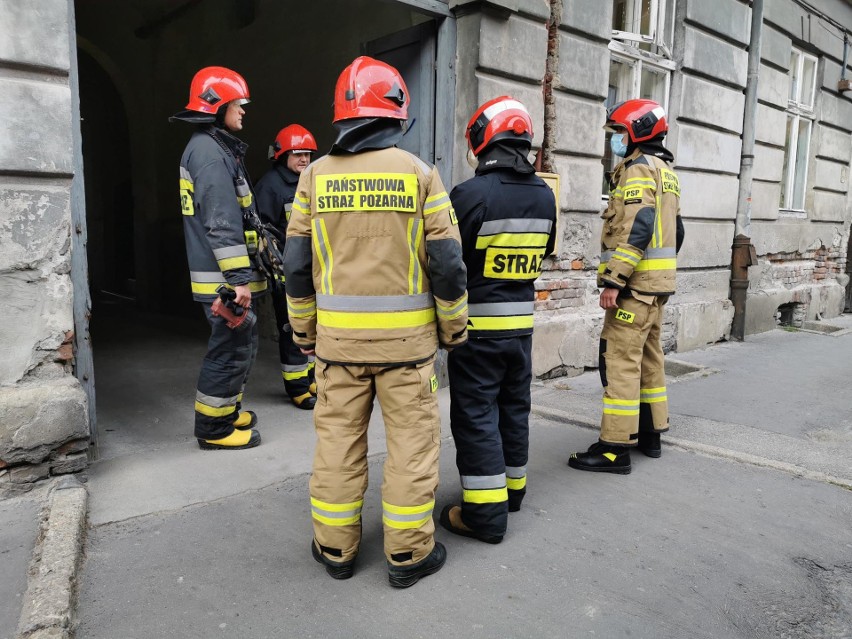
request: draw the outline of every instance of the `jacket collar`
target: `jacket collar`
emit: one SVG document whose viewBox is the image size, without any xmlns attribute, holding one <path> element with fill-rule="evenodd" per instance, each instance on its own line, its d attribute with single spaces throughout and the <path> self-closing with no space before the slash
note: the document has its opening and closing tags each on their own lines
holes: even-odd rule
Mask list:
<svg viewBox="0 0 852 639">
<path fill-rule="evenodd" d="M 275 162 L 274 168 L 286 184 L 293 186 L 297 184 L 299 179 L 299 175 L 289 169 L 284 162 Z"/>
</svg>

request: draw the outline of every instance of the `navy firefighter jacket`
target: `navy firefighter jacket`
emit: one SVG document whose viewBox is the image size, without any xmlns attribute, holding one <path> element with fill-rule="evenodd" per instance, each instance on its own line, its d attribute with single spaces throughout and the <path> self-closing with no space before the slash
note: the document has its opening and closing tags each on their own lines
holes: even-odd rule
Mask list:
<svg viewBox="0 0 852 639">
<path fill-rule="evenodd" d="M 242 142 L 219 127 L 209 126 L 194 132 L 187 145 L 180 162 L 180 191 L 186 247 L 193 298 L 197 301 L 211 303 L 215 300 L 217 287 L 224 285 L 231 288 L 248 284 L 254 298 L 267 290 L 267 282 L 249 255 L 245 232 L 244 213 L 255 206 L 248 176 L 243 165 L 243 159 L 247 146 Z"/>
<path fill-rule="evenodd" d="M 470 338 L 493 338 L 533 334 L 534 282 L 541 273 L 543 260 L 554 249 L 556 228 L 556 212 L 553 192 L 542 179 L 533 173 L 522 173 L 509 168 L 480 169 L 477 175 L 454 188 L 450 196 L 458 221 L 462 240 L 463 256 L 468 272 L 469 317 L 468 328 Z"/>
</svg>

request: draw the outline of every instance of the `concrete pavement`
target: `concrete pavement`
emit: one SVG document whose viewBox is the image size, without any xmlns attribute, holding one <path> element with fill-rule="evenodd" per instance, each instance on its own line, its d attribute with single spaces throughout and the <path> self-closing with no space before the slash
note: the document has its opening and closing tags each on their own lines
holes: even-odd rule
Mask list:
<svg viewBox="0 0 852 639">
<path fill-rule="evenodd" d="M 194 383 L 168 371 L 196 362 L 204 343 L 172 349 L 167 363 L 149 347 L 110 356 L 101 349 L 99 392 L 105 379 L 116 385 L 106 406 L 99 405 L 103 457 L 90 469 L 89 531 L 78 606 L 78 638 L 182 637 L 568 637 L 852 637 L 852 472 L 848 469 L 852 443 L 848 388 L 852 362 L 836 355 L 852 352 L 852 333 L 820 334 L 779 330 L 695 352 L 672 355 L 672 372 L 695 371 L 669 379 L 672 417 L 663 457 L 655 461 L 634 453 L 634 473 L 625 477 L 581 473 L 565 466 L 568 454 L 593 442 L 601 402 L 597 372 L 535 385 L 528 495 L 522 511 L 511 516 L 509 533 L 502 545 L 490 546 L 437 531 L 450 554 L 445 569 L 405 592 L 388 587 L 381 547 L 381 463 L 384 451 L 378 414 L 371 430 L 371 481 L 364 508 L 364 538 L 355 577 L 347 582 L 333 582 L 308 554 L 311 532 L 307 488 L 313 442 L 311 415 L 283 404 L 273 357 L 262 357 L 254 373 L 248 402 L 260 414 L 264 444 L 250 451 L 201 453 L 188 435 L 191 411 L 182 401 Z M 444 431 L 438 508 L 459 496 L 453 446 L 448 431 L 446 391 L 441 391 Z M 155 392 L 158 409 L 136 416 L 150 426 L 111 440 L 108 429 L 120 419 L 133 394 Z M 127 386 L 117 372 L 130 359 L 144 369 L 166 369 L 164 385 L 155 389 Z M 841 329 L 852 328 L 852 316 L 828 321 Z"/>
</svg>

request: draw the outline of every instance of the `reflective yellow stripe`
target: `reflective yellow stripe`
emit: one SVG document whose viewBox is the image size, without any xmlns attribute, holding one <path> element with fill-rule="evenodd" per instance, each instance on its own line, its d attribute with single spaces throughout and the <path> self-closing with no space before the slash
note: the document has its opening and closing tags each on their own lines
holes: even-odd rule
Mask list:
<svg viewBox="0 0 852 639">
<path fill-rule="evenodd" d="M 542 248 L 546 247 L 549 236 L 545 233 L 501 233 L 494 235 L 477 237 L 476 248 L 481 249 L 491 246 L 526 247 L 531 247 Z"/>
<path fill-rule="evenodd" d="M 486 331 L 490 330 L 494 331 L 533 328 L 534 318 L 531 314 L 521 316 L 485 317 L 469 317 L 469 326 L 471 330 L 481 330 Z"/>
<path fill-rule="evenodd" d="M 313 239 L 316 253 L 320 261 L 321 271 L 321 292 L 325 294 L 333 294 L 333 289 L 331 277 L 331 273 L 333 268 L 333 255 L 328 236 L 325 221 L 320 219 L 314 220 L 314 230 Z"/>
<path fill-rule="evenodd" d="M 660 258 L 658 259 L 643 259 L 635 266 L 635 271 L 653 271 L 676 270 L 676 258 Z"/>
<path fill-rule="evenodd" d="M 297 304 L 293 302 L 288 297 L 287 304 L 288 312 L 289 316 L 297 318 L 308 318 L 316 315 L 316 303 L 312 302 Z"/>
<path fill-rule="evenodd" d="M 434 308 L 415 311 L 392 312 L 382 313 L 355 313 L 319 310 L 317 314 L 318 323 L 323 326 L 333 328 L 368 329 L 381 329 L 412 328 L 426 325 L 435 321 L 436 317 Z"/>
<path fill-rule="evenodd" d="M 291 211 L 297 211 L 305 215 L 310 216 L 310 208 L 309 201 L 305 198 L 299 195 L 297 195 L 293 201 Z"/>
<path fill-rule="evenodd" d="M 656 187 L 656 182 L 653 178 L 636 177 L 630 178 L 625 181 L 625 186 L 638 186 L 649 187 L 653 188 Z"/>
<path fill-rule="evenodd" d="M 306 369 L 301 371 L 295 372 L 288 372 L 282 371 L 282 376 L 284 380 L 291 381 L 299 379 L 308 377 L 310 371 L 306 368 Z"/>
<path fill-rule="evenodd" d="M 444 192 L 428 197 L 425 202 L 424 205 L 423 215 L 426 216 L 448 207 L 450 205 L 450 201 L 446 192 Z"/>
<path fill-rule="evenodd" d="M 250 192 L 248 195 L 240 197 L 241 196 L 237 196 L 237 200 L 242 208 L 247 208 L 251 205 L 252 201 L 252 196 Z"/>
<path fill-rule="evenodd" d="M 215 295 L 218 287 L 224 285 L 228 288 L 233 290 L 233 287 L 228 284 L 223 282 L 213 283 L 207 283 L 191 282 L 191 289 L 193 293 L 208 295 Z M 267 289 L 267 280 L 261 281 L 252 281 L 248 283 L 250 292 L 259 292 Z"/>
<path fill-rule="evenodd" d="M 508 492 L 506 486 L 498 489 L 480 490 L 463 490 L 463 501 L 467 503 L 483 504 L 490 503 L 500 503 L 508 500 Z"/>
<path fill-rule="evenodd" d="M 311 497 L 312 517 L 323 524 L 331 526 L 345 526 L 357 523 L 361 517 L 360 513 L 363 506 L 363 500 L 347 503 L 334 504 L 322 501 Z"/>
<path fill-rule="evenodd" d="M 179 187 L 180 189 L 189 191 L 190 193 L 194 192 L 194 183 L 189 180 L 183 179 L 179 179 Z"/>
<path fill-rule="evenodd" d="M 236 404 L 217 408 L 206 405 L 198 401 L 195 401 L 195 411 L 209 417 L 222 417 L 234 413 L 236 409 Z"/>
<path fill-rule="evenodd" d="M 251 263 L 249 257 L 247 255 L 243 256 L 222 259 L 217 261 L 218 264 L 221 271 L 225 271 L 240 268 L 251 268 Z"/>
<path fill-rule="evenodd" d="M 515 490 L 520 490 L 524 488 L 526 484 L 526 477 L 518 478 L 511 478 L 507 477 L 506 481 L 508 489 Z"/>
<path fill-rule="evenodd" d="M 438 314 L 439 314 L 442 319 L 449 320 L 455 319 L 461 316 L 468 310 L 467 301 L 467 292 L 463 297 L 455 303 L 450 305 L 442 305 L 439 301 L 435 301 Z"/>
<path fill-rule="evenodd" d="M 408 295 L 418 294 L 422 292 L 423 275 L 419 259 L 419 247 L 422 239 L 423 231 L 423 227 L 420 219 L 409 219 L 407 235 L 408 239 L 409 261 L 409 270 L 408 274 L 409 286 Z"/>
<path fill-rule="evenodd" d="M 609 452 L 607 452 L 602 454 L 602 455 L 610 461 L 614 463 L 617 458 L 617 455 L 613 453 Z"/>
<path fill-rule="evenodd" d="M 640 411 L 639 408 L 631 409 L 622 409 L 610 408 L 604 407 L 603 412 L 604 414 L 629 416 L 638 415 Z"/>
</svg>

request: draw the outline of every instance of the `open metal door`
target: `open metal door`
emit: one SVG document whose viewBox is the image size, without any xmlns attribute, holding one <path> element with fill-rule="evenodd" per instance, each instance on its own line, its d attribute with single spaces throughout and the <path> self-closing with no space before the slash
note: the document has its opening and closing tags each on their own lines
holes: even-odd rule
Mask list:
<svg viewBox="0 0 852 639">
<path fill-rule="evenodd" d="M 435 95 L 436 25 L 432 20 L 416 26 L 369 42 L 364 45 L 365 54 L 390 64 L 399 70 L 405 81 L 411 96 L 409 111 L 408 130 L 399 146 L 411 152 L 430 164 L 435 163 Z"/>
</svg>

